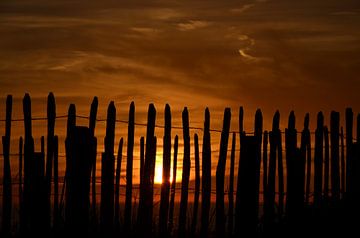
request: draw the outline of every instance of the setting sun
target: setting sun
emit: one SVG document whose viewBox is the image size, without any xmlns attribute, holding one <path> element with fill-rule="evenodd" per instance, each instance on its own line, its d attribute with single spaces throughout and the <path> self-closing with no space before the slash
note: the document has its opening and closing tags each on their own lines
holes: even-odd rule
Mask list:
<svg viewBox="0 0 360 238">
<path fill-rule="evenodd" d="M 157 164 L 155 168 L 154 183 L 157 184 L 161 184 L 162 182 L 162 166 L 159 164 Z"/>
</svg>

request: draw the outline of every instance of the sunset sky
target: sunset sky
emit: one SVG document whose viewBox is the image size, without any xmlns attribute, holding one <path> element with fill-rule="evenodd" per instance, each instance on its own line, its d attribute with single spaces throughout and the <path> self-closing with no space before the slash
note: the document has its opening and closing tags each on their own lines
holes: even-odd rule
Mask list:
<svg viewBox="0 0 360 238">
<path fill-rule="evenodd" d="M 257 108 L 262 108 L 265 126 L 269 130 L 273 113 L 278 109 L 282 114 L 282 125 L 286 126 L 288 113 L 295 109 L 298 130 L 302 129 L 302 119 L 306 112 L 310 112 L 312 125 L 318 111 L 324 110 L 327 121 L 330 110 L 344 112 L 346 107 L 352 106 L 355 113 L 360 112 L 360 0 L 278 0 L 226 1 L 214 0 L 200 1 L 176 0 L 149 1 L 141 0 L 72 0 L 60 1 L 38 0 L 0 0 L 0 116 L 4 119 L 6 94 L 14 94 L 14 117 L 21 118 L 21 100 L 25 92 L 29 92 L 33 100 L 33 115 L 46 116 L 46 96 L 51 91 L 56 95 L 58 115 L 64 115 L 70 102 L 76 103 L 78 114 L 88 115 L 92 96 L 99 96 L 99 117 L 104 118 L 109 100 L 115 100 L 119 119 L 126 120 L 130 101 L 136 101 L 136 122 L 146 122 L 147 105 L 153 101 L 158 111 L 158 124 L 163 124 L 163 112 L 166 102 L 171 105 L 174 125 L 181 126 L 181 112 L 184 106 L 189 106 L 191 126 L 202 126 L 205 107 L 209 106 L 212 120 L 211 128 L 221 129 L 222 114 L 225 107 L 232 107 L 232 130 L 238 130 L 237 121 L 239 106 L 245 106 L 245 130 L 252 131 L 254 115 Z M 23 130 L 20 126 L 13 130 L 15 140 Z M 65 122 L 57 126 L 57 134 L 62 135 Z M 102 125 L 96 133 L 102 137 L 105 132 Z M 120 135 L 126 135 L 126 125 L 122 125 Z M 34 131 L 38 135 L 45 135 L 45 129 Z M 174 136 L 183 132 L 173 131 Z M 218 146 L 218 138 L 213 141 Z M 162 132 L 157 136 L 162 139 Z"/>
</svg>

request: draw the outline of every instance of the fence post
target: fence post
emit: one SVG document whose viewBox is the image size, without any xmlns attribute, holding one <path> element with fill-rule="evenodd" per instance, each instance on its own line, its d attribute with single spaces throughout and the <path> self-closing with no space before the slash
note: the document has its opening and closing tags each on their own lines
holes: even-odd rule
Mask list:
<svg viewBox="0 0 360 238">
<path fill-rule="evenodd" d="M 331 146 L 331 182 L 332 200 L 337 202 L 340 198 L 340 178 L 339 157 L 339 126 L 340 114 L 337 112 L 332 111 L 331 114 L 330 124 L 331 124 L 330 134 Z"/>
<path fill-rule="evenodd" d="M 96 196 L 96 163 L 97 153 L 97 149 L 95 146 L 94 150 L 94 154 L 92 156 L 92 166 L 91 171 L 92 169 L 91 194 L 92 194 L 91 203 L 92 209 L 91 207 L 92 213 L 91 212 L 92 219 L 92 225 L 94 230 L 96 231 L 97 223 L 97 218 L 96 203 L 97 205 Z M 91 106 L 90 110 L 89 127 L 91 136 L 94 137 L 95 134 L 96 120 L 98 108 L 98 98 L 94 96 Z"/>
<path fill-rule="evenodd" d="M 132 101 L 130 106 L 129 113 L 128 132 L 127 151 L 127 157 L 126 178 L 126 188 L 125 209 L 125 218 L 124 223 L 125 233 L 128 233 L 131 229 L 131 218 L 132 196 L 132 181 L 133 173 L 132 175 L 133 165 L 133 150 L 134 144 L 135 114 L 135 105 Z"/>
<path fill-rule="evenodd" d="M 11 224 L 12 202 L 12 185 L 11 178 L 10 155 L 10 147 L 11 127 L 12 105 L 12 96 L 8 94 L 6 101 L 6 119 L 5 132 L 5 136 L 2 137 L 3 149 L 4 162 L 3 166 L 3 200 L 2 206 L 3 210 L 2 223 L 2 231 L 4 236 L 9 236 L 11 231 Z"/>
<path fill-rule="evenodd" d="M 291 210 L 293 209 L 294 197 L 292 197 L 294 190 L 294 186 L 296 183 L 296 172 L 295 172 L 298 168 L 295 167 L 296 163 L 297 163 L 296 159 L 297 139 L 297 132 L 295 128 L 295 116 L 294 111 L 291 111 L 290 115 L 289 116 L 288 127 L 285 131 L 285 146 L 286 156 L 287 178 L 287 193 L 288 195 L 286 199 L 286 212 L 288 215 L 292 212 Z"/>
<path fill-rule="evenodd" d="M 322 198 L 322 181 L 323 159 L 323 136 L 324 118 L 322 112 L 319 112 L 317 116 L 317 128 L 315 132 L 315 146 L 314 167 L 314 202 L 315 206 L 319 206 L 321 202 Z"/>
<path fill-rule="evenodd" d="M 174 206 L 175 199 L 176 185 L 177 167 L 177 163 L 178 145 L 178 137 L 176 134 L 174 141 L 174 151 L 173 170 L 173 178 L 171 186 L 171 195 L 169 209 L 169 225 L 168 234 L 171 235 L 172 230 L 173 226 L 173 222 Z"/>
<path fill-rule="evenodd" d="M 20 233 L 24 223 L 23 208 L 24 203 L 23 198 L 23 139 L 21 136 L 19 139 L 19 215 Z"/>
<path fill-rule="evenodd" d="M 264 131 L 263 146 L 263 203 L 264 211 L 265 209 L 265 201 L 267 198 L 268 177 L 268 131 Z"/>
<path fill-rule="evenodd" d="M 240 153 L 241 159 L 239 165 L 239 170 L 238 177 L 235 219 L 235 228 L 237 236 L 241 235 L 245 235 L 251 237 L 256 237 L 257 233 L 257 227 L 258 213 L 257 200 L 258 196 L 257 191 L 257 181 L 258 181 L 256 173 L 258 160 L 258 145 L 259 141 L 256 136 L 249 136 L 241 135 L 241 140 Z"/>
<path fill-rule="evenodd" d="M 311 156 L 311 137 L 309 127 L 309 114 L 308 112 L 305 116 L 304 121 L 304 126 L 303 130 L 301 134 L 301 143 L 300 147 L 303 160 L 304 160 L 304 166 L 306 165 L 306 178 L 304 178 L 305 186 L 305 204 L 309 204 L 310 193 L 311 175 L 312 175 L 311 170 L 312 163 Z M 304 167 L 304 172 L 305 172 L 305 168 Z"/>
<path fill-rule="evenodd" d="M 59 201 L 58 182 L 58 136 L 54 136 L 53 146 L 54 160 L 54 202 L 53 221 L 53 225 L 55 232 L 57 232 L 59 227 L 60 214 L 59 211 Z"/>
<path fill-rule="evenodd" d="M 203 135 L 202 158 L 202 186 L 201 219 L 201 229 L 200 233 L 201 237 L 207 237 L 209 224 L 209 215 L 211 195 L 211 149 L 210 126 L 210 113 L 208 108 L 206 108 L 205 113 L 204 130 Z"/>
<path fill-rule="evenodd" d="M 54 157 L 54 133 L 56 114 L 56 107 L 54 94 L 50 92 L 48 96 L 47 107 L 47 123 L 48 121 L 47 130 L 47 142 L 46 165 L 46 171 L 45 175 L 46 189 L 46 206 L 47 220 L 48 224 L 46 224 L 47 228 L 45 229 L 49 229 L 51 224 L 50 225 L 51 217 L 51 187 L 52 169 L 53 171 L 52 165 Z"/>
<path fill-rule="evenodd" d="M 236 134 L 237 133 L 233 132 L 232 141 L 231 151 L 230 162 L 230 171 L 229 182 L 228 199 L 229 203 L 228 208 L 228 230 L 229 236 L 232 236 L 233 230 L 233 226 L 234 200 L 233 196 L 234 184 L 234 174 L 235 154 L 236 138 Z"/>
<path fill-rule="evenodd" d="M 220 150 L 218 163 L 216 173 L 216 233 L 219 237 L 225 233 L 225 223 L 224 200 L 224 190 L 225 174 L 226 162 L 228 142 L 230 123 L 231 117 L 231 113 L 230 108 L 226 108 L 224 114 L 223 127 L 221 135 L 220 146 Z"/>
<path fill-rule="evenodd" d="M 150 176 L 153 175 L 152 168 L 155 167 L 155 162 L 152 157 L 154 152 L 153 152 L 155 148 L 153 148 L 154 142 L 154 137 L 156 114 L 156 110 L 153 104 L 149 104 L 148 117 L 146 137 L 146 146 L 144 166 L 143 175 L 143 180 L 141 184 L 140 191 L 140 197 L 138 215 L 138 231 L 140 236 L 143 236 L 151 234 L 152 229 L 152 211 L 153 207 L 152 200 L 152 191 L 153 177 Z"/>
<path fill-rule="evenodd" d="M 115 165 L 114 151 L 115 123 L 116 119 L 116 109 L 113 101 L 111 101 L 108 108 L 107 114 L 106 131 L 106 135 L 104 141 L 105 152 L 102 154 L 102 158 L 101 165 L 102 163 L 101 172 L 101 195 L 100 218 L 101 232 L 105 234 L 111 234 L 113 226 L 114 212 L 114 163 Z"/>
<path fill-rule="evenodd" d="M 122 156 L 123 142 L 123 138 L 121 138 L 119 142 L 118 149 L 117 159 L 116 168 L 115 187 L 115 212 L 114 217 L 115 223 L 115 227 L 117 230 L 118 233 L 120 226 L 120 200 L 119 202 L 120 194 L 120 184 L 121 168 Z"/>
<path fill-rule="evenodd" d="M 24 155 L 24 185 L 23 189 L 24 193 L 23 201 L 24 203 L 23 210 L 24 222 L 21 229 L 23 233 L 27 233 L 29 230 L 30 217 L 31 203 L 31 198 L 32 194 L 31 193 L 33 184 L 31 182 L 32 173 L 31 170 L 32 159 L 34 154 L 34 143 L 32 135 L 32 130 L 31 107 L 31 100 L 29 94 L 25 94 L 23 101 L 24 124 L 25 132 Z"/>
<path fill-rule="evenodd" d="M 348 182 L 347 182 L 349 174 L 348 175 L 348 171 L 350 171 L 351 161 L 351 147 L 353 143 L 353 113 L 352 108 L 346 108 L 345 116 L 346 124 L 346 186 L 345 184 L 346 188 L 348 186 Z M 343 186 L 343 192 L 346 191 Z M 358 126 L 357 130 L 359 131 L 360 128 Z"/>
<path fill-rule="evenodd" d="M 71 126 L 70 132 L 66 140 L 67 146 L 66 176 L 67 181 L 66 190 L 66 195 L 65 222 L 68 235 L 83 236 L 87 236 L 89 227 L 88 228 L 89 219 L 90 197 L 89 195 L 90 191 L 90 182 L 92 162 L 91 156 L 92 156 L 95 140 L 91 135 L 89 128 L 76 126 Z"/>
<path fill-rule="evenodd" d="M 344 139 L 344 134 L 343 127 L 341 127 L 341 132 L 340 136 L 341 142 L 341 154 L 340 152 L 341 157 L 340 162 L 341 160 L 341 181 L 341 186 L 340 190 L 341 196 L 343 199 L 345 192 L 345 176 L 346 178 L 345 171 L 345 156 Z M 351 142 L 352 144 L 352 141 Z"/>
<path fill-rule="evenodd" d="M 179 216 L 178 237 L 185 237 L 186 225 L 186 220 L 188 197 L 188 188 L 190 172 L 190 165 L 191 167 L 190 158 L 190 147 L 189 124 L 189 117 L 187 108 L 185 107 L 182 113 L 183 132 L 184 148 L 183 162 L 182 179 L 181 196 Z"/>
<path fill-rule="evenodd" d="M 191 234 L 194 238 L 196 231 L 196 225 L 198 221 L 197 219 L 198 215 L 198 207 L 200 192 L 200 174 L 199 151 L 198 136 L 196 133 L 194 136 L 195 157 L 195 188 L 194 197 L 193 214 L 191 226 Z"/>
<path fill-rule="evenodd" d="M 166 103 L 165 110 L 165 128 L 163 140 L 163 169 L 161 189 L 161 197 L 159 215 L 159 237 L 166 237 L 169 235 L 167 226 L 168 224 L 168 216 L 169 202 L 170 184 L 171 150 L 171 115 L 170 106 Z"/>
<path fill-rule="evenodd" d="M 324 165 L 324 197 L 326 201 L 327 202 L 328 202 L 329 194 L 329 175 L 330 167 L 329 158 L 330 160 L 329 153 L 330 149 L 329 144 L 329 132 L 327 126 L 324 126 L 324 134 L 325 146 Z"/>
<path fill-rule="evenodd" d="M 281 113 L 277 112 L 278 116 L 277 117 L 277 128 L 276 132 L 277 136 L 277 148 L 278 164 L 279 190 L 279 202 L 278 207 L 279 205 L 279 210 L 278 214 L 280 221 L 283 215 L 284 205 L 284 184 L 283 165 L 282 146 L 282 136 L 281 132 L 279 128 L 280 118 L 280 114 Z"/>
<path fill-rule="evenodd" d="M 357 118 L 357 128 L 356 141 L 359 142 L 360 142 L 360 113 L 358 113 Z"/>
<path fill-rule="evenodd" d="M 258 141 L 257 146 L 258 144 L 257 153 L 258 153 L 256 157 L 257 159 L 257 165 L 256 176 L 257 180 L 256 184 L 256 188 L 257 200 L 256 198 L 257 204 L 257 214 L 259 214 L 259 205 L 260 179 L 261 159 L 261 147 L 262 143 L 263 125 L 263 120 L 262 113 L 260 109 L 257 109 L 255 116 L 255 120 L 254 135 L 257 139 Z"/>
</svg>

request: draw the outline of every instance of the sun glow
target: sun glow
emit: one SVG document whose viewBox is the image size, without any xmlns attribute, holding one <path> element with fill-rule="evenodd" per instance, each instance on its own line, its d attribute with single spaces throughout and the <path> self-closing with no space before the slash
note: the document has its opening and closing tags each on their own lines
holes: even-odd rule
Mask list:
<svg viewBox="0 0 360 238">
<path fill-rule="evenodd" d="M 163 168 L 162 155 L 157 155 L 155 168 L 154 181 L 155 184 L 161 184 L 163 180 Z M 170 184 L 173 180 L 173 169 L 171 165 L 170 176 Z M 178 182 L 178 175 L 176 179 Z M 177 174 L 179 174 L 179 171 L 177 171 Z"/>
</svg>

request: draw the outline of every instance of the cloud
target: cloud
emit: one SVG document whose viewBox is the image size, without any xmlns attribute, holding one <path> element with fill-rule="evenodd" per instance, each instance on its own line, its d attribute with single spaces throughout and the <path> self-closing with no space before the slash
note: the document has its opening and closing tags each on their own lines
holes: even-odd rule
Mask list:
<svg viewBox="0 0 360 238">
<path fill-rule="evenodd" d="M 194 20 L 189 20 L 188 22 L 184 23 L 179 23 L 177 24 L 177 28 L 181 31 L 186 31 L 193 30 L 201 28 L 204 28 L 210 25 L 210 23 L 206 21 Z"/>
<path fill-rule="evenodd" d="M 246 11 L 256 5 L 252 3 L 253 4 L 246 4 L 239 8 L 234 8 L 230 9 L 231 12 L 236 13 L 242 13 Z"/>
<path fill-rule="evenodd" d="M 268 62 L 273 62 L 273 59 L 269 57 L 256 57 L 251 55 L 246 52 L 248 50 L 246 49 L 239 49 L 238 51 L 241 57 L 245 59 L 248 62 L 258 63 L 265 62 L 270 63 Z"/>
</svg>

